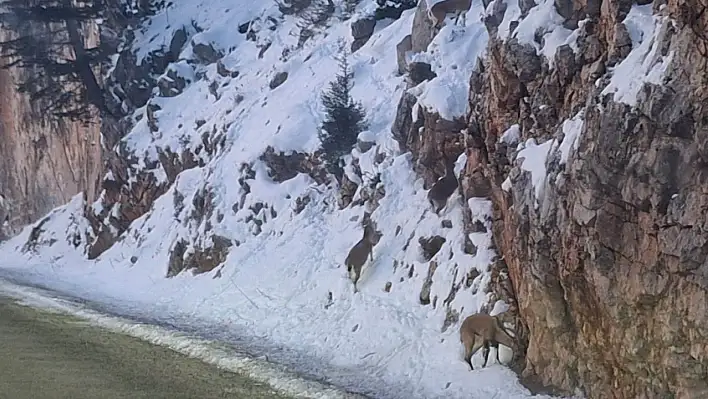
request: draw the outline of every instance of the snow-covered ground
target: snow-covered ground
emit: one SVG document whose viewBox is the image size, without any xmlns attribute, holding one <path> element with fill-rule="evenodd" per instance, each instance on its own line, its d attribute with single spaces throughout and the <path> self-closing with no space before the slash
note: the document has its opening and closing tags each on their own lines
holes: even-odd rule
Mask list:
<svg viewBox="0 0 708 399">
<path fill-rule="evenodd" d="M 267 166 L 258 158 L 269 145 L 277 151 L 313 152 L 319 145 L 317 131 L 323 117 L 319 95 L 336 74 L 339 39 L 351 43 L 350 24 L 360 16 L 373 12 L 374 1 L 363 1 L 352 20 L 341 21 L 335 16 L 330 26 L 298 48 L 296 17 L 282 17 L 273 2 L 241 0 L 182 1 L 151 19 L 145 31 L 138 34 L 134 46 L 140 58 L 160 46 L 169 44 L 173 32 L 185 25 L 193 43 L 210 43 L 224 53 L 224 67 L 240 73 L 236 78 L 219 76 L 216 64 L 205 66 L 176 62 L 171 68 L 191 83 L 177 96 L 150 100 L 162 108 L 155 113 L 160 132 L 151 132 L 145 116 L 123 140 L 125 147 L 141 157 L 137 168 L 147 168 L 162 147 L 177 153 L 184 147 L 196 152 L 205 132 L 223 131 L 226 144 L 201 166 L 181 173 L 172 187 L 154 203 L 151 212 L 136 220 L 113 247 L 91 262 L 71 244 L 91 240 L 81 195 L 49 215 L 42 227 L 42 245 L 26 253 L 20 251 L 31 235 L 31 226 L 1 247 L 0 275 L 22 284 L 41 285 L 75 298 L 91 301 L 96 310 L 234 344 L 251 355 L 268 354 L 269 360 L 350 390 L 381 398 L 531 398 L 510 369 L 493 363 L 481 369 L 481 352 L 472 360 L 477 368 L 472 372 L 463 360 L 457 322 L 443 329 L 445 318 L 457 312 L 460 320 L 487 305 L 494 305 L 494 314 L 504 310 L 504 304 L 488 304 L 489 266 L 496 256 L 491 247 L 491 202 L 482 199 L 463 203 L 455 193 L 440 217 L 429 211 L 422 184 L 412 170 L 410 154 L 401 154 L 390 132 L 405 81 L 396 74 L 396 46 L 411 30 L 414 10 L 406 11 L 398 21 L 379 21 L 372 39 L 349 58 L 355 81 L 352 96 L 366 108 L 370 129 L 363 134 L 377 145 L 365 153 L 353 150 L 365 182 L 379 173 L 387 193 L 371 216 L 383 235 L 354 293 L 343 262 L 350 248 L 361 238 L 364 206 L 337 209 L 334 191 L 316 183 L 305 173 L 279 184 L 268 177 Z M 451 118 L 465 115 L 469 74 L 487 45 L 481 1 L 475 1 L 464 27 L 446 24 L 427 52 L 413 57 L 430 62 L 439 77 L 414 89 L 421 105 Z M 166 279 L 170 253 L 177 241 L 208 248 L 214 233 L 240 244 L 231 248 L 225 263 L 211 272 L 195 276 L 188 271 Z M 446 239 L 436 256 L 428 306 L 418 299 L 432 263 L 423 259 L 418 239 L 438 235 Z M 468 236 L 477 249 L 475 255 L 464 253 L 463 205 L 488 229 Z M 194 217 L 196 197 L 209 190 L 214 211 L 203 218 Z M 235 27 L 258 16 L 261 27 L 256 41 L 248 41 Z M 288 72 L 287 81 L 273 90 L 268 84 L 278 72 Z M 296 199 L 308 196 L 311 200 L 301 213 L 294 211 Z M 243 176 L 242 163 L 250 164 L 256 176 Z M 180 54 L 184 60 L 192 57 L 191 43 Z M 167 177 L 159 165 L 153 172 L 161 181 Z M 238 182 L 241 177 L 250 185 L 248 194 Z M 502 348 L 502 362 L 511 359 L 508 349 Z M 252 207 L 259 203 L 268 205 L 253 215 Z M 570 32 L 562 32 L 559 44 L 570 37 Z M 208 87 L 215 81 L 218 97 Z M 254 218 L 262 222 L 256 235 Z M 259 52 L 268 42 L 270 46 L 259 58 Z"/>
</svg>

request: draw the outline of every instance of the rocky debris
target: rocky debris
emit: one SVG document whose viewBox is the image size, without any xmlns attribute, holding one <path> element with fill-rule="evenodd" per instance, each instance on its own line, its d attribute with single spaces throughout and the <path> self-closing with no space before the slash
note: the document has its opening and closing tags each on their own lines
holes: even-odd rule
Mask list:
<svg viewBox="0 0 708 399">
<path fill-rule="evenodd" d="M 211 219 L 215 208 L 213 201 L 214 199 L 214 192 L 208 187 L 203 187 L 194 194 L 192 202 L 193 207 L 189 219 L 200 225 L 203 221 Z"/>
<path fill-rule="evenodd" d="M 167 72 L 159 78 L 157 84 L 159 91 L 159 95 L 162 97 L 173 97 L 181 94 L 188 84 L 188 80 L 184 77 L 180 76 L 178 70 L 173 68 L 168 68 Z"/>
<path fill-rule="evenodd" d="M 428 16 L 427 1 L 419 1 L 416 10 L 412 26 L 411 37 L 411 52 L 416 53 L 426 51 L 429 44 L 431 43 L 434 36 L 434 28 Z"/>
<path fill-rule="evenodd" d="M 439 264 L 435 261 L 430 261 L 427 274 L 420 292 L 419 297 L 419 302 L 423 305 L 427 305 L 431 303 L 430 297 L 431 289 L 433 281 L 433 276 Z M 413 268 L 410 272 L 412 273 Z"/>
<path fill-rule="evenodd" d="M 278 72 L 272 79 L 269 84 L 270 89 L 272 90 L 278 87 L 284 83 L 287 79 L 288 77 L 288 73 L 286 72 Z"/>
<path fill-rule="evenodd" d="M 285 15 L 291 15 L 298 14 L 308 8 L 312 4 L 312 0 L 283 0 L 278 2 L 278 7 L 280 12 Z"/>
<path fill-rule="evenodd" d="M 392 134 L 403 151 L 410 150 L 407 146 L 409 138 L 419 133 L 419 129 L 423 127 L 424 119 L 422 107 L 418 107 L 418 113 L 414 118 L 412 114 L 414 106 L 417 102 L 417 98 L 405 90 L 401 96 L 397 108 L 395 119 L 391 129 Z"/>
<path fill-rule="evenodd" d="M 375 11 L 375 19 L 380 20 L 389 18 L 392 19 L 399 19 L 404 10 L 415 8 L 416 6 L 417 0 L 377 0 L 377 7 Z"/>
<path fill-rule="evenodd" d="M 295 206 L 294 210 L 295 214 L 300 214 L 310 202 L 311 200 L 312 199 L 308 196 L 302 196 L 295 199 Z"/>
<path fill-rule="evenodd" d="M 449 327 L 458 323 L 460 314 L 457 310 L 448 306 L 446 309 L 446 315 L 441 328 L 441 333 L 444 333 Z"/>
<path fill-rule="evenodd" d="M 167 277 L 171 277 L 175 276 L 184 270 L 184 265 L 185 261 L 184 256 L 187 249 L 187 242 L 183 240 L 178 240 L 174 245 L 170 253 L 168 264 Z"/>
<path fill-rule="evenodd" d="M 156 73 L 161 74 L 167 65 L 167 60 L 159 56 L 155 56 L 138 63 L 136 54 L 131 51 L 124 51 L 119 56 L 109 82 L 108 85 L 112 87 L 112 91 L 123 103 L 127 104 L 129 108 L 135 109 L 143 106 L 147 103 L 151 96 L 152 90 L 156 83 L 154 76 Z M 154 67 L 150 62 L 150 59 L 155 63 Z"/>
<path fill-rule="evenodd" d="M 206 65 L 214 63 L 220 59 L 225 55 L 219 50 L 217 50 L 213 43 L 192 42 L 192 50 L 195 57 L 197 61 L 201 63 Z"/>
<path fill-rule="evenodd" d="M 180 172 L 198 166 L 200 159 L 196 155 L 185 149 L 178 154 L 173 152 L 169 149 L 158 149 L 158 161 L 146 162 L 145 168 L 136 170 L 134 166 L 139 164 L 137 157 L 127 152 L 124 145 L 118 148 L 119 153 L 108 159 L 108 168 L 112 177 L 103 181 L 101 187 L 105 190 L 101 204 L 102 211 L 98 214 L 94 214 L 92 208 L 88 205 L 85 211 L 85 216 L 92 228 L 94 239 L 89 245 L 87 252 L 89 258 L 94 259 L 111 247 L 128 228 L 132 222 L 150 210 L 155 200 L 165 193 Z M 184 207 L 183 198 L 179 192 L 175 191 L 175 210 L 179 216 L 179 208 Z M 161 168 L 167 176 L 167 182 L 158 182 L 153 171 Z M 128 176 L 132 176 L 132 181 L 128 183 Z"/>
<path fill-rule="evenodd" d="M 250 26 L 252 25 L 253 21 L 248 21 L 239 25 L 237 29 L 240 34 L 247 34 L 249 31 Z"/>
<path fill-rule="evenodd" d="M 27 240 L 23 246 L 21 251 L 24 253 L 36 251 L 37 246 L 46 245 L 50 246 L 54 243 L 42 241 L 41 238 L 45 230 L 44 225 L 51 220 L 48 216 L 43 219 L 34 225 Z"/>
<path fill-rule="evenodd" d="M 422 250 L 425 261 L 429 261 L 439 252 L 446 240 L 444 237 L 438 235 L 430 237 L 419 237 L 419 244 Z"/>
<path fill-rule="evenodd" d="M 206 248 L 196 247 L 187 254 L 182 265 L 183 270 L 190 270 L 195 274 L 199 274 L 209 272 L 215 269 L 225 261 L 230 248 L 235 244 L 227 238 L 217 235 L 211 236 L 212 245 Z"/>
<path fill-rule="evenodd" d="M 351 53 L 355 52 L 365 44 L 373 34 L 376 23 L 376 19 L 372 17 L 364 17 L 366 18 L 359 19 L 355 21 L 351 24 L 351 33 L 354 40 L 351 46 Z"/>
<path fill-rule="evenodd" d="M 353 201 L 355 195 L 358 189 L 358 185 L 354 182 L 350 180 L 346 174 L 344 174 L 341 181 L 340 186 L 338 199 L 338 203 L 339 209 L 343 209 L 349 206 Z"/>
<path fill-rule="evenodd" d="M 95 259 L 117 242 L 118 238 L 111 230 L 110 227 L 104 224 L 91 212 L 87 212 L 86 215 L 92 226 L 97 226 L 94 230 L 95 239 L 90 244 L 88 248 L 87 255 L 88 259 Z"/>
<path fill-rule="evenodd" d="M 189 39 L 186 28 L 182 26 L 182 28 L 175 31 L 172 38 L 170 42 L 168 55 L 169 59 L 173 62 L 179 60 L 179 55 Z"/>
<path fill-rule="evenodd" d="M 632 49 L 632 41 L 629 35 L 626 25 L 622 23 L 619 23 L 615 25 L 613 32 L 613 40 L 608 50 L 608 58 L 607 65 L 610 66 L 614 65 L 624 59 Z"/>
<path fill-rule="evenodd" d="M 158 158 L 167 176 L 167 178 L 170 184 L 174 183 L 178 174 L 184 171 L 198 166 L 199 164 L 194 154 L 185 148 L 181 153 L 174 153 L 168 148 L 166 149 L 158 148 Z"/>
<path fill-rule="evenodd" d="M 230 71 L 225 65 L 221 59 L 217 61 L 217 72 L 220 76 L 224 77 L 228 77 L 235 78 L 239 76 L 239 71 Z"/>
<path fill-rule="evenodd" d="M 145 113 L 146 113 L 148 127 L 149 127 L 150 131 L 154 133 L 159 131 L 159 127 L 158 120 L 156 116 L 156 112 L 162 109 L 160 106 L 152 102 L 147 104 Z"/>
<path fill-rule="evenodd" d="M 271 47 L 272 44 L 273 43 L 269 41 L 262 45 L 258 45 L 259 49 L 258 58 L 261 59 L 262 59 L 266 51 Z"/>
<path fill-rule="evenodd" d="M 323 184 L 327 182 L 327 176 L 326 172 L 321 166 L 319 159 L 313 155 L 293 151 L 287 155 L 282 152 L 276 153 L 272 146 L 268 146 L 265 151 L 258 159 L 263 160 L 269 168 L 268 173 L 270 178 L 275 181 L 280 183 L 291 179 L 295 177 L 300 173 L 308 174 L 317 184 Z"/>
<path fill-rule="evenodd" d="M 409 34 L 404 37 L 396 46 L 397 58 L 397 72 L 400 76 L 406 73 L 408 69 L 407 59 L 407 55 L 412 51 L 412 44 L 411 35 Z"/>
<path fill-rule="evenodd" d="M 507 9 L 507 3 L 503 1 L 495 0 L 491 12 L 483 17 L 483 21 L 487 30 L 490 34 L 492 33 L 496 33 L 499 26 L 502 22 L 504 18 L 505 13 Z M 524 11 L 524 7 L 528 7 L 527 12 L 536 5 L 534 0 L 520 0 L 518 5 L 522 8 L 522 12 Z M 513 31 L 513 30 L 510 25 L 510 30 Z M 523 7 L 522 3 L 526 3 Z"/>
<path fill-rule="evenodd" d="M 136 54 L 129 45 L 119 55 L 115 67 L 105 83 L 115 97 L 128 108 L 128 112 L 141 107 L 147 103 L 152 94 L 152 88 L 157 85 L 156 77 L 164 73 L 169 64 L 177 61 L 181 52 L 188 40 L 188 34 L 186 28 L 182 27 L 174 32 L 168 48 L 162 48 L 149 53 L 139 63 Z M 121 105 L 117 104 L 116 108 L 121 109 Z M 124 110 L 117 113 L 121 114 Z"/>
<path fill-rule="evenodd" d="M 445 175 L 445 167 L 451 160 L 455 160 L 464 152 L 465 146 L 464 136 L 462 132 L 465 126 L 465 121 L 461 118 L 454 121 L 448 121 L 423 109 L 425 107 L 420 107 L 423 124 L 419 131 L 414 134 L 409 135 L 405 147 L 412 151 L 415 163 L 414 168 L 424 181 L 424 186 L 427 190 L 441 177 Z"/>
<path fill-rule="evenodd" d="M 437 73 L 433 72 L 430 64 L 422 62 L 412 62 L 408 67 L 411 86 L 415 86 L 425 81 L 431 80 L 437 77 Z"/>
</svg>

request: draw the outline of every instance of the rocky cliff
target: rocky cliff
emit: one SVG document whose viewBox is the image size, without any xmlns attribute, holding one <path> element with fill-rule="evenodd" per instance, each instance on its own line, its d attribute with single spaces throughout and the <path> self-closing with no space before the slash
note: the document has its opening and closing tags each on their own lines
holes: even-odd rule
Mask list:
<svg viewBox="0 0 708 399">
<path fill-rule="evenodd" d="M 0 193 L 5 199 L 0 211 L 0 240 L 14 234 L 23 226 L 36 220 L 54 208 L 67 202 L 77 193 L 84 192 L 90 202 L 95 199 L 102 171 L 100 130 L 98 124 L 86 126 L 76 123 L 50 121 L 28 102 L 26 97 L 16 92 L 16 85 L 24 71 L 16 69 L 0 70 L 0 166 Z M 0 32 L 0 38 L 5 39 L 8 32 Z"/>
<path fill-rule="evenodd" d="M 518 316 L 518 333 L 526 345 L 523 375 L 536 382 L 569 393 L 579 388 L 591 398 L 695 398 L 708 396 L 708 223 L 708 20 L 706 0 L 638 2 L 623 0 L 532 2 L 495 0 L 488 4 L 485 22 L 490 38 L 487 53 L 471 77 L 466 132 L 450 122 L 446 133 L 439 133 L 439 115 L 423 111 L 415 130 L 422 128 L 423 144 L 411 147 L 420 159 L 417 165 L 433 174 L 424 161 L 431 154 L 443 154 L 441 144 L 464 135 L 468 162 L 461 178 L 464 199 L 488 195 L 494 202 L 494 239 L 504 261 L 498 263 L 497 295 L 508 299 Z M 403 98 L 398 111 L 415 102 Z M 457 156 L 457 149 L 449 148 L 449 157 Z M 426 29 L 419 29 L 418 36 L 427 36 Z"/>
</svg>

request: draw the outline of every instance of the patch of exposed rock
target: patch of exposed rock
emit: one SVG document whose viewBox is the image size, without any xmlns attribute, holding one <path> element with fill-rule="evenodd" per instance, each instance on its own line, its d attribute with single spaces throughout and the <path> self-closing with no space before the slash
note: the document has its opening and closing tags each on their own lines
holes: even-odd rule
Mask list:
<svg viewBox="0 0 708 399">
<path fill-rule="evenodd" d="M 291 179 L 302 173 L 309 175 L 317 184 L 321 184 L 325 183 L 327 179 L 326 172 L 322 167 L 317 156 L 293 151 L 288 154 L 281 152 L 276 152 L 273 147 L 268 146 L 265 151 L 259 158 L 265 162 L 268 167 L 268 173 L 270 178 L 277 182 L 283 182 Z"/>
</svg>

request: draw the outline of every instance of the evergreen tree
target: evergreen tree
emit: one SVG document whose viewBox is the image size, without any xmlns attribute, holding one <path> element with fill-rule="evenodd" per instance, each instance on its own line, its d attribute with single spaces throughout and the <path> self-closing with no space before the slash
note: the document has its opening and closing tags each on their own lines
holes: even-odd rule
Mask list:
<svg viewBox="0 0 708 399">
<path fill-rule="evenodd" d="M 18 90 L 29 95 L 30 100 L 39 111 L 56 117 L 89 122 L 92 118 L 91 106 L 103 114 L 109 113 L 98 75 L 102 65 L 109 62 L 113 50 L 101 45 L 90 46 L 86 43 L 85 34 L 89 23 L 99 20 L 102 16 L 105 5 L 102 0 L 97 0 L 75 3 L 70 0 L 1 0 L 0 7 L 3 11 L 2 20 L 3 27 L 13 33 L 12 37 L 0 43 L 0 55 L 3 69 L 16 67 L 26 70 L 18 84 Z"/>
<path fill-rule="evenodd" d="M 334 81 L 330 82 L 328 90 L 322 94 L 322 101 L 326 114 L 322 124 L 319 137 L 322 143 L 323 160 L 328 171 L 339 178 L 342 173 L 341 158 L 352 150 L 352 146 L 356 144 L 358 135 L 367 128 L 366 115 L 361 103 L 353 100 L 350 93 L 353 83 L 353 75 L 348 64 L 346 51 L 343 46 L 338 59 L 340 70 Z"/>
</svg>

